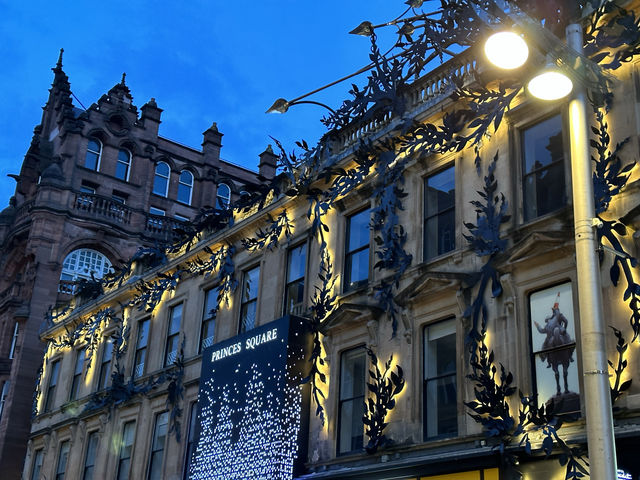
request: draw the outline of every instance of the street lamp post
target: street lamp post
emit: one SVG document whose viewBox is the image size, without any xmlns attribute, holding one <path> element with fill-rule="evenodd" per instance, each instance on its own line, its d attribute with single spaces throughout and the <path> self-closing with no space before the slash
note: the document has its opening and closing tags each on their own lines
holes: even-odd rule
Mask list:
<svg viewBox="0 0 640 480">
<path fill-rule="evenodd" d="M 581 354 L 584 381 L 587 439 L 589 453 L 590 477 L 596 480 L 617 480 L 616 467 L 615 441 L 606 350 L 605 331 L 599 263 L 597 252 L 598 244 L 595 229 L 595 205 L 589 144 L 589 131 L 587 94 L 585 87 L 579 83 L 573 87 L 573 93 L 569 103 L 569 129 L 571 160 L 577 281 L 580 312 Z M 531 94 L 544 100 L 556 100 L 564 97 L 572 91 L 572 83 L 568 77 L 557 70 L 550 72 L 560 80 L 548 82 L 539 81 L 548 71 L 529 82 L 528 89 Z M 581 24 L 569 24 L 566 30 L 567 44 L 578 54 L 583 53 L 583 37 Z M 495 52 L 486 51 L 490 61 L 497 66 L 510 63 L 499 60 L 501 55 L 511 55 L 511 45 L 504 49 L 499 41 Z"/>
<path fill-rule="evenodd" d="M 599 263 L 597 253 L 597 239 L 594 225 L 595 206 L 589 145 L 589 126 L 587 118 L 587 98 L 585 88 L 577 84 L 569 104 L 569 124 L 575 235 L 576 263 L 580 317 L 581 351 L 585 393 L 586 424 L 591 478 L 597 480 L 616 480 L 616 457 L 605 339 L 605 331 Z M 582 26 L 578 24 L 570 24 L 566 31 L 568 45 L 581 54 L 583 46 Z"/>
</svg>

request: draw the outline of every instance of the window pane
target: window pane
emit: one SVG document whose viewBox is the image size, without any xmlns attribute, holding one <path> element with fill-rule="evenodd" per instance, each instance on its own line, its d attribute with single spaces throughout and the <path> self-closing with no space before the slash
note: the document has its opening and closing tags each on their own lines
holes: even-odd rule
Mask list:
<svg viewBox="0 0 640 480">
<path fill-rule="evenodd" d="M 92 480 L 94 471 L 95 460 L 98 444 L 98 432 L 92 432 L 89 436 L 87 450 L 85 460 L 85 467 L 83 480 Z"/>
<path fill-rule="evenodd" d="M 243 304 L 241 311 L 241 316 L 240 333 L 245 332 L 254 328 L 255 327 L 256 319 L 257 301 L 251 301 L 251 302 Z"/>
<path fill-rule="evenodd" d="M 149 320 L 147 319 L 139 322 L 137 341 L 137 348 L 145 347 L 148 345 L 149 325 Z"/>
<path fill-rule="evenodd" d="M 168 332 L 170 336 L 171 335 L 178 333 L 180 329 L 180 325 L 181 321 L 183 304 L 178 304 L 172 308 L 171 313 L 171 318 Z"/>
<path fill-rule="evenodd" d="M 260 269 L 261 268 L 257 267 L 253 269 L 246 272 L 244 276 L 243 293 L 243 301 L 247 301 L 252 300 L 257 298 L 258 292 L 258 285 L 259 279 Z"/>
<path fill-rule="evenodd" d="M 153 193 L 162 196 L 167 196 L 170 170 L 168 164 L 161 162 L 156 165 L 154 180 Z"/>
<path fill-rule="evenodd" d="M 360 247 L 367 246 L 369 245 L 370 232 L 369 228 L 370 218 L 370 212 L 368 209 L 349 217 L 347 251 L 353 251 Z"/>
<path fill-rule="evenodd" d="M 225 209 L 229 207 L 231 195 L 231 191 L 229 186 L 223 183 L 222 183 L 217 186 L 216 201 L 216 208 L 221 209 Z"/>
<path fill-rule="evenodd" d="M 456 369 L 457 358 L 456 351 L 455 318 L 430 325 L 424 330 L 424 379 L 424 438 L 457 435 L 457 402 Z"/>
<path fill-rule="evenodd" d="M 454 167 L 450 167 L 443 171 L 427 178 L 426 182 L 425 211 L 427 216 L 431 216 L 455 206 L 455 184 Z"/>
<path fill-rule="evenodd" d="M 188 432 L 187 445 L 185 459 L 185 463 L 183 471 L 183 480 L 188 480 L 189 469 L 194 448 L 195 437 L 197 416 L 197 403 L 192 403 L 190 409 L 189 423 Z"/>
<path fill-rule="evenodd" d="M 191 198 L 193 182 L 193 176 L 190 172 L 186 171 L 182 171 L 180 175 L 179 180 L 177 200 L 182 203 L 189 204 L 191 203 Z"/>
<path fill-rule="evenodd" d="M 557 161 L 562 160 L 564 154 L 562 138 L 562 128 L 561 117 L 558 115 L 537 124 L 525 130 L 523 135 L 524 139 L 524 160 L 525 164 L 524 173 L 526 174 Z"/>
<path fill-rule="evenodd" d="M 94 170 L 98 170 L 100 154 L 101 152 L 101 146 L 99 142 L 91 138 L 88 142 L 87 151 L 85 159 L 85 167 Z"/>
<path fill-rule="evenodd" d="M 522 135 L 523 153 L 523 209 L 525 222 L 558 209 L 566 204 L 566 194 L 564 164 L 564 154 L 561 117 L 558 115 L 542 122 L 524 131 Z"/>
<path fill-rule="evenodd" d="M 56 480 L 61 480 L 64 478 L 66 470 L 70 446 L 70 441 L 64 441 L 60 446 L 57 466 L 56 471 Z"/>
<path fill-rule="evenodd" d="M 119 458 L 117 478 L 119 480 L 129 480 L 129 475 L 130 465 L 135 429 L 135 422 L 126 422 L 123 428 L 123 432 L 121 440 Z"/>
<path fill-rule="evenodd" d="M 290 282 L 296 279 L 304 278 L 306 266 L 306 244 L 303 244 L 290 250 L 289 249 L 288 268 L 288 281 Z"/>
<path fill-rule="evenodd" d="M 31 477 L 31 480 L 40 480 L 40 474 L 43 462 L 43 457 L 44 457 L 42 449 L 35 451 L 35 453 Z"/>
<path fill-rule="evenodd" d="M 160 480 L 162 477 L 162 468 L 164 448 L 168 424 L 168 413 L 164 412 L 156 416 L 153 441 L 152 446 L 148 479 L 151 480 Z"/>
<path fill-rule="evenodd" d="M 349 289 L 358 286 L 361 282 L 365 282 L 368 278 L 369 264 L 369 249 L 365 249 L 350 255 L 346 258 L 346 275 L 348 283 L 345 288 Z"/>
<path fill-rule="evenodd" d="M 425 203 L 424 208 L 425 214 L 424 237 L 424 259 L 427 260 L 455 249 L 455 170 L 453 166 L 443 171 L 425 179 Z"/>
<path fill-rule="evenodd" d="M 426 438 L 446 435 L 453 435 L 457 434 L 457 402 L 456 379 L 454 375 L 438 379 L 427 381 L 425 395 L 427 408 L 426 409 Z"/>
<path fill-rule="evenodd" d="M 339 424 L 338 453 L 345 453 L 361 449 L 363 445 L 364 426 L 362 420 L 364 409 L 365 382 L 367 370 L 366 351 L 362 348 L 357 348 L 343 353 L 341 357 L 339 414 Z"/>
</svg>

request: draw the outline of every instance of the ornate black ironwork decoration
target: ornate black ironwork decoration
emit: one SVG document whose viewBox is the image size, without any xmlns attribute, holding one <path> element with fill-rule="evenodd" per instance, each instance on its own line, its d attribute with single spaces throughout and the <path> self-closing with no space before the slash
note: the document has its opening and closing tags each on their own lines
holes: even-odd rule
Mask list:
<svg viewBox="0 0 640 480">
<path fill-rule="evenodd" d="M 610 326 L 617 340 L 616 346 L 617 356 L 617 360 L 615 364 L 610 359 L 608 362 L 610 369 L 613 370 L 613 374 L 615 379 L 614 384 L 610 387 L 611 391 L 611 399 L 612 405 L 631 387 L 632 379 L 622 381 L 623 374 L 628 365 L 628 362 L 625 356 L 628 346 L 623 336 L 621 331 L 612 326 Z"/>
<path fill-rule="evenodd" d="M 487 317 L 487 309 L 485 303 L 485 291 L 491 282 L 491 295 L 498 298 L 502 293 L 502 287 L 497 269 L 495 265 L 497 255 L 503 252 L 506 248 L 507 244 L 506 240 L 500 238 L 500 226 L 508 221 L 510 217 L 507 213 L 507 203 L 502 193 L 497 194 L 497 181 L 494 174 L 498 158 L 497 152 L 487 170 L 482 191 L 477 192 L 481 199 L 472 201 L 477 217 L 476 223 L 465 223 L 465 227 L 469 230 L 469 234 L 463 234 L 470 247 L 478 256 L 487 258 L 479 273 L 475 275 L 475 283 L 479 283 L 478 291 L 473 303 L 465 310 L 463 317 L 471 319 L 471 327 L 468 333 L 467 338 L 472 360 L 476 353 L 476 346 L 482 339 L 482 332 L 486 331 Z"/>
<path fill-rule="evenodd" d="M 367 348 L 367 353 L 371 360 L 372 367 L 369 371 L 369 381 L 367 385 L 370 395 L 365 402 L 365 412 L 362 419 L 365 426 L 365 433 L 370 439 L 364 449 L 370 454 L 375 453 L 379 448 L 383 448 L 392 442 L 383 433 L 387 425 L 386 419 L 387 415 L 396 405 L 396 397 L 404 388 L 405 382 L 403 369 L 397 364 L 395 373 L 391 368 L 393 356 L 384 364 L 384 372 L 379 369 L 377 357 L 371 349 Z"/>
<path fill-rule="evenodd" d="M 165 292 L 175 290 L 184 271 L 179 269 L 171 273 L 157 273 L 158 280 L 147 282 L 141 280 L 136 284 L 136 288 L 139 294 L 135 297 L 134 303 L 141 310 L 148 312 L 152 312 L 160 301 Z"/>
<path fill-rule="evenodd" d="M 597 231 L 601 248 L 600 252 L 601 262 L 605 257 L 605 252 L 614 253 L 614 259 L 609 271 L 611 280 L 614 286 L 618 286 L 621 272 L 627 285 L 622 298 L 628 303 L 631 314 L 629 319 L 633 334 L 632 342 L 638 339 L 640 334 L 640 285 L 635 281 L 632 270 L 638 266 L 638 260 L 628 253 L 619 238 L 627 234 L 627 227 L 621 219 L 613 220 L 604 219 L 602 214 L 606 213 L 613 198 L 621 192 L 627 184 L 636 161 L 623 165 L 620 156 L 620 152 L 628 142 L 629 138 L 625 139 L 617 144 L 614 149 L 610 149 L 610 137 L 607 124 L 602 111 L 598 110 L 596 114 L 597 127 L 592 127 L 592 131 L 596 138 L 592 139 L 591 143 L 594 153 L 591 158 L 595 165 L 593 176 L 596 214 L 600 221 Z"/>
<path fill-rule="evenodd" d="M 313 336 L 313 345 L 310 358 L 311 367 L 308 376 L 303 379 L 302 383 L 311 383 L 312 397 L 316 404 L 316 414 L 320 419 L 323 426 L 325 422 L 325 415 L 322 401 L 326 398 L 317 382 L 319 381 L 326 384 L 326 374 L 322 372 L 325 362 L 322 356 L 321 334 L 320 330 L 323 322 L 333 310 L 335 306 L 336 296 L 333 292 L 335 281 L 331 259 L 325 244 L 321 250 L 321 258 L 318 275 L 320 285 L 314 285 L 314 295 L 311 302 L 310 311 L 310 329 Z"/>
<path fill-rule="evenodd" d="M 515 420 L 511 415 L 508 400 L 516 391 L 517 387 L 513 386 L 513 376 L 501 363 L 498 376 L 498 369 L 494 362 L 494 352 L 489 350 L 485 342 L 486 330 L 481 331 L 476 355 L 472 355 L 470 362 L 471 363 L 472 373 L 466 376 L 474 383 L 474 393 L 475 399 L 464 404 L 475 413 L 470 415 L 476 422 L 482 425 L 486 437 L 497 437 L 501 442 L 500 451 L 504 453 L 504 445 L 510 441 L 515 429 Z"/>
<path fill-rule="evenodd" d="M 256 237 L 243 239 L 241 241 L 242 246 L 249 251 L 254 251 L 266 249 L 271 251 L 279 246 L 279 239 L 283 233 L 288 240 L 292 234 L 292 226 L 285 209 L 274 219 L 270 214 L 266 215 L 267 226 L 265 230 L 259 229 L 256 233 Z"/>
</svg>

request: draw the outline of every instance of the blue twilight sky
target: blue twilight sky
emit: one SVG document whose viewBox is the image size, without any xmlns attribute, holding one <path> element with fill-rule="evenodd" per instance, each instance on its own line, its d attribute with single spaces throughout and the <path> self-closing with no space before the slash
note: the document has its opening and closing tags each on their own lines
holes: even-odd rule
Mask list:
<svg viewBox="0 0 640 480">
<path fill-rule="evenodd" d="M 203 132 L 215 121 L 223 135 L 222 158 L 256 170 L 259 155 L 271 141 L 269 135 L 279 139 L 291 150 L 301 137 L 313 145 L 325 130 L 320 121 L 325 109 L 310 105 L 298 105 L 284 115 L 264 113 L 277 97 L 293 98 L 352 72 L 368 63 L 369 40 L 347 33 L 364 20 L 380 23 L 391 19 L 404 10 L 404 0 L 266 0 L 246 2 L 209 0 L 166 1 L 114 0 L 99 2 L 26 0 L 0 0 L 0 59 L 2 65 L 0 79 L 0 210 L 7 204 L 16 184 L 7 174 L 18 173 L 35 125 L 41 121 L 41 108 L 46 102 L 59 49 L 64 48 L 64 69 L 69 77 L 73 92 L 87 108 L 120 80 L 124 71 L 136 106 L 140 107 L 153 96 L 163 111 L 160 135 L 199 149 Z M 335 107 L 346 97 L 350 82 L 346 82 L 314 98 Z"/>
</svg>

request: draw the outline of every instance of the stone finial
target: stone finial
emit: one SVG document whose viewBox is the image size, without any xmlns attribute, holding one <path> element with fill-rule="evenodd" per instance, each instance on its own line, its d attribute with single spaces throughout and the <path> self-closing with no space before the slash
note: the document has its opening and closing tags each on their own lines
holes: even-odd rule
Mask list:
<svg viewBox="0 0 640 480">
<path fill-rule="evenodd" d="M 60 48 L 59 57 L 55 68 L 62 69 L 62 62 L 64 50 L 63 48 Z"/>
<path fill-rule="evenodd" d="M 122 74 L 121 85 L 125 86 L 126 84 L 125 82 L 126 74 L 124 71 Z"/>
</svg>

